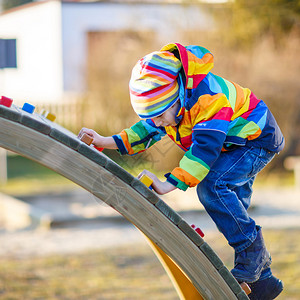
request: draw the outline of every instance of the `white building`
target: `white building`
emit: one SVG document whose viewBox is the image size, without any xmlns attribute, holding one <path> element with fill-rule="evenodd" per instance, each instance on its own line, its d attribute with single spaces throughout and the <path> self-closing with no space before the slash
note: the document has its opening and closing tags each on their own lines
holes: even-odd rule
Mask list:
<svg viewBox="0 0 300 300">
<path fill-rule="evenodd" d="M 5 95 L 19 101 L 29 100 L 35 102 L 54 102 L 59 101 L 67 97 L 76 96 L 85 91 L 85 79 L 87 55 L 87 36 L 89 32 L 105 32 L 125 30 L 140 31 L 155 31 L 164 44 L 176 40 L 176 31 L 199 28 L 207 29 L 212 27 L 212 18 L 196 4 L 184 5 L 174 3 L 151 1 L 103 1 L 99 2 L 87 1 L 70 1 L 46 0 L 27 4 L 5 12 L 0 15 L 0 95 Z"/>
</svg>

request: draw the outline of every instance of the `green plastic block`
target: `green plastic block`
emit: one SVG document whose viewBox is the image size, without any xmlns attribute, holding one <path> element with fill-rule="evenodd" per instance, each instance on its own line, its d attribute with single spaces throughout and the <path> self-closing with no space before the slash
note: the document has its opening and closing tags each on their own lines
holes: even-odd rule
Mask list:
<svg viewBox="0 0 300 300">
<path fill-rule="evenodd" d="M 160 200 L 154 205 L 164 214 L 164 215 L 176 225 L 178 225 L 181 221 L 182 219 L 180 215 L 166 204 L 164 201 Z"/>
<path fill-rule="evenodd" d="M 200 246 L 204 243 L 204 241 L 200 235 L 184 220 L 183 219 L 179 222 L 178 226 L 185 234 L 186 235 L 199 247 Z"/>
<path fill-rule="evenodd" d="M 142 195 L 151 203 L 155 205 L 159 200 L 160 200 L 158 196 L 146 186 L 140 180 L 136 178 L 135 177 L 131 184 L 132 187 L 138 192 Z"/>
<path fill-rule="evenodd" d="M 205 242 L 200 247 L 201 251 L 205 254 L 212 263 L 218 270 L 222 268 L 224 265 L 222 261 L 210 246 Z"/>
<path fill-rule="evenodd" d="M 53 138 L 59 141 L 65 145 L 75 150 L 78 150 L 81 144 L 80 140 L 76 138 L 72 137 L 61 131 L 54 128 L 52 128 L 50 133 L 49 135 Z"/>
</svg>

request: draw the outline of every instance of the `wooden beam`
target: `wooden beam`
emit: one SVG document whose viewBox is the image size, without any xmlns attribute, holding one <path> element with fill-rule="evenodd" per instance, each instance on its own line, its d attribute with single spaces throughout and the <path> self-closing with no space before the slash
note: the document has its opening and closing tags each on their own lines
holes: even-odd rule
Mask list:
<svg viewBox="0 0 300 300">
<path fill-rule="evenodd" d="M 80 141 L 74 134 L 44 118 L 40 118 L 37 114 L 31 116 L 15 107 L 8 109 L 0 105 L 0 147 L 10 150 L 35 161 L 53 170 L 71 180 L 93 194 L 98 202 L 104 202 L 117 211 L 132 223 L 168 255 L 185 274 L 198 292 L 205 299 L 224 299 L 228 300 L 241 299 L 249 299 L 226 267 L 205 241 L 174 211 L 155 194 L 142 183 L 103 154 L 92 147 Z"/>
</svg>

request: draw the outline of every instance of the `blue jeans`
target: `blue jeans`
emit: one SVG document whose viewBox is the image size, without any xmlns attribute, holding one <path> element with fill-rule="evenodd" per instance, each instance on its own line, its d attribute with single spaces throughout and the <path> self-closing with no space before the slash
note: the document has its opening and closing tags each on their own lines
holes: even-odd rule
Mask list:
<svg viewBox="0 0 300 300">
<path fill-rule="evenodd" d="M 257 234 L 255 221 L 249 217 L 247 210 L 250 205 L 253 183 L 256 176 L 274 157 L 275 153 L 262 148 L 245 146 L 243 147 L 238 147 L 231 151 L 226 152 L 222 152 L 203 181 L 198 184 L 197 189 L 198 196 L 201 202 L 219 229 L 237 253 L 242 251 L 250 246 L 255 239 Z"/>
</svg>

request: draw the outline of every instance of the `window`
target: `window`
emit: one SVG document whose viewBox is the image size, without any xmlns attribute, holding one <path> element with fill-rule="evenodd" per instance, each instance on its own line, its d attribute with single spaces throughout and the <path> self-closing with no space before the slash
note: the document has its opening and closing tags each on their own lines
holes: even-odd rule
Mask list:
<svg viewBox="0 0 300 300">
<path fill-rule="evenodd" d="M 16 39 L 0 39 L 0 68 L 17 68 L 16 48 Z"/>
</svg>

